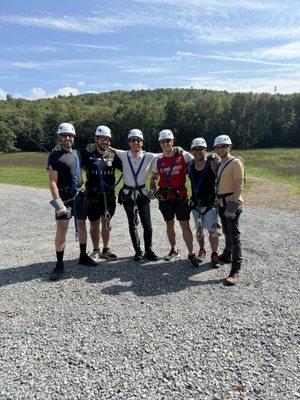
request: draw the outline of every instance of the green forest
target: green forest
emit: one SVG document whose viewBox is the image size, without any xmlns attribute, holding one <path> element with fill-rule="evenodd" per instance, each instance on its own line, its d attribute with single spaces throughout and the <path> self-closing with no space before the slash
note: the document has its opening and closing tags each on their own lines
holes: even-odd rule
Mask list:
<svg viewBox="0 0 300 400">
<path fill-rule="evenodd" d="M 83 147 L 87 143 L 93 141 L 95 129 L 98 125 L 107 125 L 112 129 L 113 145 L 122 148 L 126 148 L 128 131 L 133 128 L 138 128 L 143 131 L 145 139 L 145 149 L 154 151 L 158 150 L 157 139 L 160 130 L 168 128 L 174 132 L 177 144 L 188 149 L 192 139 L 199 136 L 204 137 L 211 149 L 215 137 L 220 134 L 229 134 L 236 149 L 283 147 L 300 147 L 300 93 L 284 95 L 280 94 L 230 93 L 223 91 L 202 90 L 201 89 L 165 89 L 130 91 L 115 91 L 97 94 L 87 94 L 75 96 L 59 96 L 54 98 L 36 100 L 14 99 L 8 95 L 6 100 L 0 101 L 0 152 L 25 151 L 41 151 L 41 146 L 50 151 L 57 141 L 57 127 L 62 121 L 74 124 L 76 131 L 76 147 Z"/>
</svg>

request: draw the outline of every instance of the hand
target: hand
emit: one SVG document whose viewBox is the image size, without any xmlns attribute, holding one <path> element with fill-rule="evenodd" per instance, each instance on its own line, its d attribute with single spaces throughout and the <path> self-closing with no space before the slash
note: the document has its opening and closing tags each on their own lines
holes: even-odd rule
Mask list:
<svg viewBox="0 0 300 400">
<path fill-rule="evenodd" d="M 97 146 L 97 144 L 95 143 L 91 143 L 86 146 L 86 150 L 90 153 L 92 153 L 96 150 Z"/>
<path fill-rule="evenodd" d="M 175 152 L 175 154 L 181 155 L 183 153 L 184 149 L 183 148 L 179 146 L 175 146 L 174 148 Z"/>
<path fill-rule="evenodd" d="M 56 214 L 58 217 L 63 215 L 67 214 L 67 209 L 65 206 L 61 208 L 57 210 L 56 209 Z"/>
<path fill-rule="evenodd" d="M 228 218 L 235 219 L 237 214 L 237 212 L 240 207 L 240 203 L 238 202 L 232 201 L 228 201 L 226 209 L 224 213 L 224 216 Z"/>
<path fill-rule="evenodd" d="M 152 189 L 150 189 L 148 193 L 148 197 L 152 200 L 156 198 L 156 190 Z"/>
</svg>

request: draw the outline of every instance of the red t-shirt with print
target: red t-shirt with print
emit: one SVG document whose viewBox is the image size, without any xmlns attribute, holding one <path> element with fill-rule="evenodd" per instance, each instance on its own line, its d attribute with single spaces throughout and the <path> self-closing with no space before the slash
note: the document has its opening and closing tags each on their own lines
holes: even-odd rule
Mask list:
<svg viewBox="0 0 300 400">
<path fill-rule="evenodd" d="M 167 188 L 167 184 L 171 189 L 177 188 L 179 197 L 183 198 L 187 197 L 187 190 L 185 186 L 186 178 L 186 162 L 182 154 L 176 154 L 170 157 L 164 156 L 158 158 L 157 163 L 157 170 L 160 177 L 159 186 L 163 189 Z M 171 191 L 168 195 L 168 199 L 175 199 L 178 197 Z"/>
</svg>

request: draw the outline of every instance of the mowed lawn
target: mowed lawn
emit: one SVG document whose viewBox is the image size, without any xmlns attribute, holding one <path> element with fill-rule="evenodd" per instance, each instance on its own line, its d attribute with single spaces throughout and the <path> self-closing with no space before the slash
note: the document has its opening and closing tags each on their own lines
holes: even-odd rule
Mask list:
<svg viewBox="0 0 300 400">
<path fill-rule="evenodd" d="M 287 182 L 293 186 L 293 192 L 300 195 L 300 148 L 280 149 L 263 149 L 237 150 L 232 153 L 243 158 L 245 163 L 246 171 L 246 177 L 262 177 Z M 0 154 L 0 183 L 4 183 L 44 188 L 48 188 L 48 176 L 46 168 L 48 154 L 44 153 L 20 153 L 4 154 Z"/>
</svg>

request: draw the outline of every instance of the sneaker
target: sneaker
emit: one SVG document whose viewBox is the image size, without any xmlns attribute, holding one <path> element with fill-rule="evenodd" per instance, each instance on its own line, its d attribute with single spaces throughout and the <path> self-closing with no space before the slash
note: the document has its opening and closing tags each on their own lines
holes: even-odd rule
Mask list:
<svg viewBox="0 0 300 400">
<path fill-rule="evenodd" d="M 179 255 L 178 251 L 171 250 L 169 254 L 168 255 L 164 257 L 164 261 L 167 261 L 172 262 L 180 258 L 180 253 Z"/>
<path fill-rule="evenodd" d="M 188 261 L 189 261 L 191 266 L 196 268 L 199 267 L 200 262 L 196 255 L 195 254 L 194 252 L 193 254 L 189 254 L 188 257 Z"/>
<path fill-rule="evenodd" d="M 91 257 L 86 254 L 82 254 L 84 255 L 80 255 L 78 263 L 82 265 L 89 266 L 96 266 L 98 265 L 96 261 L 94 261 Z"/>
<path fill-rule="evenodd" d="M 229 253 L 224 250 L 222 254 L 221 255 L 220 254 L 218 258 L 221 263 L 228 264 L 232 262 L 232 257 L 231 253 Z"/>
<path fill-rule="evenodd" d="M 49 277 L 50 280 L 53 281 L 57 280 L 63 277 L 63 276 L 65 272 L 64 268 L 64 264 L 63 263 L 59 263 L 57 262 L 55 267 L 51 273 Z"/>
<path fill-rule="evenodd" d="M 136 252 L 133 259 L 135 260 L 133 261 L 138 261 L 136 262 L 142 261 L 143 257 L 143 256 L 142 252 Z"/>
<path fill-rule="evenodd" d="M 151 250 L 147 252 L 146 252 L 144 256 L 144 259 L 152 261 L 158 261 L 159 259 L 159 257 Z"/>
<path fill-rule="evenodd" d="M 98 262 L 101 257 L 100 251 L 98 248 L 97 250 L 93 250 L 93 251 L 89 256 L 92 260 L 96 262 L 97 260 Z"/>
<path fill-rule="evenodd" d="M 206 250 L 204 249 L 200 249 L 198 255 L 198 257 L 197 257 L 199 261 L 199 262 L 203 262 L 204 258 L 205 260 L 206 254 Z"/>
<path fill-rule="evenodd" d="M 113 253 L 112 252 L 109 248 L 104 250 L 103 251 L 101 255 L 101 258 L 108 259 L 116 259 L 117 257 L 117 255 Z"/>
<path fill-rule="evenodd" d="M 225 285 L 228 286 L 235 286 L 239 278 L 239 273 L 237 272 L 233 274 L 230 274 L 228 278 L 225 281 Z"/>
<path fill-rule="evenodd" d="M 220 265 L 218 255 L 217 253 L 212 253 L 211 256 L 211 262 L 212 268 L 215 268 L 216 269 L 220 267 Z"/>
</svg>

